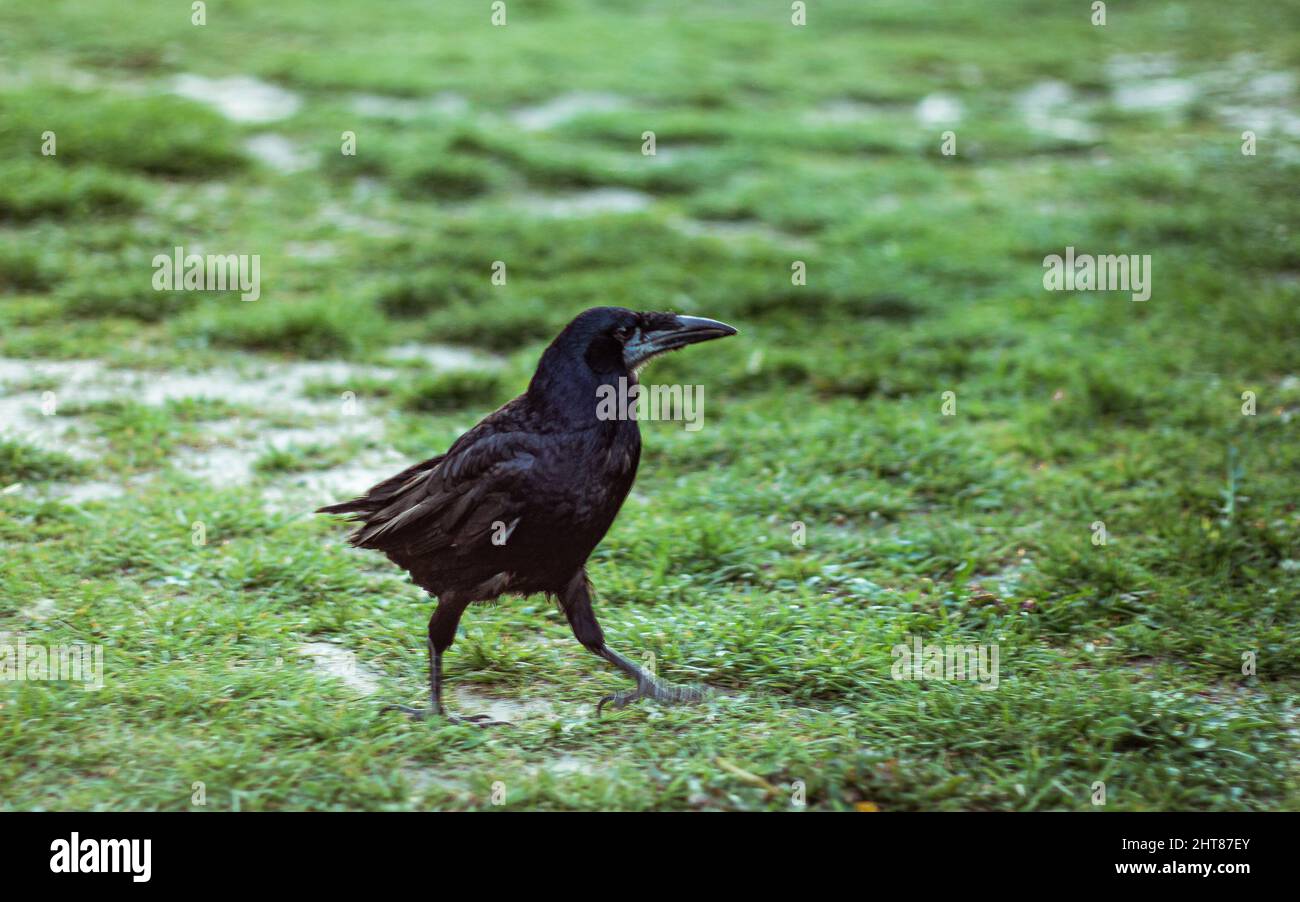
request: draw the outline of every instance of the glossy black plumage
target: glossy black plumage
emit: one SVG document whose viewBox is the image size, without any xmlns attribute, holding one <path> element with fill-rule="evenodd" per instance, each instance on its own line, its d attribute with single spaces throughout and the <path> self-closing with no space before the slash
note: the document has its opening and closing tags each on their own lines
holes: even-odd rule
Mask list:
<svg viewBox="0 0 1300 902">
<path fill-rule="evenodd" d="M 608 648 L 593 613 L 584 563 L 612 524 L 635 479 L 642 445 L 636 419 L 601 419 L 597 402 L 599 387 L 636 384 L 636 370 L 653 356 L 688 344 L 734 334 L 734 329 L 711 320 L 606 307 L 590 309 L 573 320 L 546 349 L 527 391 L 488 416 L 440 455 L 415 465 L 375 486 L 358 499 L 321 508 L 321 512 L 349 514 L 361 523 L 349 540 L 355 545 L 383 552 L 440 602 L 429 624 L 432 704 L 440 714 L 440 657 L 454 638 L 457 623 L 467 604 L 508 594 L 549 593 L 558 599 L 580 642 L 637 678 L 639 690 L 607 698 L 618 706 L 645 695 L 678 702 L 694 691 L 667 687 Z"/>
</svg>

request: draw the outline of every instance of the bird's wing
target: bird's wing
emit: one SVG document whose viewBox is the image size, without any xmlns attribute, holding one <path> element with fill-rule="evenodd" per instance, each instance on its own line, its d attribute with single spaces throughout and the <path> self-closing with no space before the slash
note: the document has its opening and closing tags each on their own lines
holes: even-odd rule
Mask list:
<svg viewBox="0 0 1300 902">
<path fill-rule="evenodd" d="M 477 545 L 499 522 L 509 532 L 520 517 L 529 494 L 526 483 L 541 452 L 542 436 L 489 418 L 459 439 L 445 455 L 411 469 L 376 488 L 382 489 L 405 475 L 405 480 L 385 493 L 382 506 L 375 506 L 351 541 L 357 546 L 384 549 L 400 548 L 409 554 L 425 554 L 449 547 Z"/>
</svg>

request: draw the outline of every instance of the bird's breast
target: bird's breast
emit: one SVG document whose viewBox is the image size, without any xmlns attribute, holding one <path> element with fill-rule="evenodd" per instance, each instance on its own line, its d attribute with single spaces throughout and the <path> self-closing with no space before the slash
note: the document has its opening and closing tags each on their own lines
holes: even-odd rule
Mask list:
<svg viewBox="0 0 1300 902">
<path fill-rule="evenodd" d="M 560 526 L 597 529 L 601 536 L 616 515 L 633 483 L 639 462 L 641 443 L 635 422 L 622 421 L 585 431 L 549 460 L 550 475 L 544 480 L 545 492 L 553 501 L 551 510 Z"/>
</svg>

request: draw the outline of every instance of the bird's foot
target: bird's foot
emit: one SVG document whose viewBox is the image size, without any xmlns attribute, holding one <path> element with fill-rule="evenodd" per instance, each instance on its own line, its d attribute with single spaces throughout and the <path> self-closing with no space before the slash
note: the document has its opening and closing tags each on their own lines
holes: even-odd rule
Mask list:
<svg viewBox="0 0 1300 902">
<path fill-rule="evenodd" d="M 601 714 L 603 707 L 608 704 L 615 709 L 620 709 L 642 698 L 649 698 L 665 704 L 687 704 L 701 701 L 705 696 L 704 689 L 692 686 L 680 686 L 653 680 L 639 682 L 636 689 L 622 691 L 605 696 L 597 705 L 597 716 Z"/>
<path fill-rule="evenodd" d="M 473 725 L 482 727 L 501 726 L 510 726 L 512 722 L 495 719 L 486 714 L 481 714 L 466 716 L 461 716 L 449 714 L 444 714 L 443 717 L 448 721 L 452 723 L 466 725 Z"/>
<path fill-rule="evenodd" d="M 435 710 L 431 708 L 418 708 L 402 705 L 389 705 L 381 709 L 381 714 L 390 711 L 400 711 L 416 722 L 440 718 L 455 724 L 483 726 L 509 725 L 508 721 L 496 720 L 485 714 L 473 715 L 464 717 Z"/>
<path fill-rule="evenodd" d="M 415 721 L 422 721 L 433 715 L 439 713 L 429 708 L 417 708 L 403 705 L 393 704 L 381 708 L 379 713 L 382 714 L 392 711 L 398 711 L 406 715 L 411 719 Z"/>
</svg>

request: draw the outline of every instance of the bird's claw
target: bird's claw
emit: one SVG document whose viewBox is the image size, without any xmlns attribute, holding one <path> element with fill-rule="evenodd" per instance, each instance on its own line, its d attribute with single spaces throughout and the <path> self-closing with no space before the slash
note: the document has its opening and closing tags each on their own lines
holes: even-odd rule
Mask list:
<svg viewBox="0 0 1300 902">
<path fill-rule="evenodd" d="M 617 692 L 603 697 L 597 705 L 597 716 L 601 714 L 603 709 L 607 704 L 617 710 L 643 698 L 649 698 L 664 704 L 687 704 L 701 701 L 706 696 L 702 689 L 692 686 L 680 686 L 654 681 L 646 681 L 638 684 L 636 689 Z"/>
<path fill-rule="evenodd" d="M 380 710 L 380 714 L 392 711 L 399 711 L 407 715 L 411 720 L 419 722 L 433 718 L 441 718 L 450 723 L 485 727 L 503 725 L 509 725 L 508 721 L 496 720 L 485 714 L 466 716 L 460 716 L 436 711 L 430 708 L 416 708 L 408 706 L 395 704 L 386 706 Z"/>
<path fill-rule="evenodd" d="M 406 715 L 414 721 L 422 721 L 426 719 L 431 715 L 435 713 L 432 709 L 416 708 L 404 705 L 392 704 L 382 708 L 379 713 L 382 714 L 392 711 L 398 711 Z"/>
<path fill-rule="evenodd" d="M 446 714 L 445 716 L 448 721 L 459 724 L 474 725 L 482 727 L 497 726 L 509 726 L 510 722 L 495 719 L 486 714 L 482 714 L 467 716 L 461 716 Z"/>
</svg>

